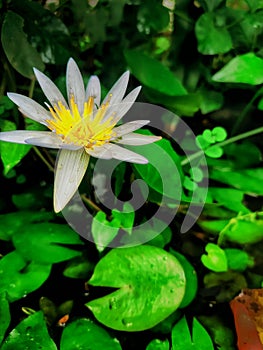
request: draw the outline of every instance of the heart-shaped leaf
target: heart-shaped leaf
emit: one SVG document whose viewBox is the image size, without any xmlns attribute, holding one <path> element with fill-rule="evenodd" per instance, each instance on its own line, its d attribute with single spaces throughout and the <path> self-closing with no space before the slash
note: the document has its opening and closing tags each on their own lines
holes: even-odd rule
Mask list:
<svg viewBox="0 0 263 350">
<path fill-rule="evenodd" d="M 27 294 L 35 290 L 41 286 L 49 276 L 51 269 L 51 265 L 44 265 L 33 262 L 29 263 L 22 258 L 15 250 L 5 256 L 0 260 L 0 292 L 6 291 L 8 299 L 11 302 L 17 300 L 21 298 Z"/>
<path fill-rule="evenodd" d="M 88 349 L 91 350 L 101 350 L 105 349 L 110 350 L 121 350 L 121 347 L 117 339 L 112 338 L 107 331 L 92 321 L 91 320 L 82 318 L 74 321 L 67 326 L 63 332 L 62 335 L 60 347 L 61 350 L 71 350 L 75 349 L 84 350 Z"/>
<path fill-rule="evenodd" d="M 92 301 L 86 304 L 91 310 L 100 322 L 111 328 L 124 331 L 140 331 L 153 327 L 167 317 L 178 308 L 184 296 L 186 280 L 183 268 L 176 258 L 162 249 L 152 246 L 143 245 L 135 247 L 111 250 L 106 256 L 102 258 L 96 266 L 93 275 L 88 283 L 94 286 L 118 288 L 118 290 L 101 298 Z"/>
<path fill-rule="evenodd" d="M 44 319 L 43 313 L 41 311 L 32 314 L 21 322 L 18 325 L 15 329 L 13 329 L 7 338 L 2 345 L 1 350 L 14 350 L 12 349 L 21 350 L 29 349 L 32 350 L 58 350 L 55 344 L 48 334 L 47 328 Z"/>
<path fill-rule="evenodd" d="M 205 13 L 200 16 L 196 23 L 195 30 L 196 36 L 198 40 L 198 51 L 205 55 L 209 55 L 220 54 L 227 52 L 232 48 L 232 42 L 231 37 L 227 29 L 222 26 L 221 27 L 217 26 L 215 17 L 213 13 L 209 12 L 210 13 Z"/>
<path fill-rule="evenodd" d="M 224 272 L 228 270 L 228 266 L 226 254 L 225 254 L 224 250 L 215 244 L 211 243 L 208 243 L 205 248 L 205 249 L 208 254 L 208 255 L 202 254 L 201 259 L 202 263 L 209 269 L 216 272 Z"/>
</svg>

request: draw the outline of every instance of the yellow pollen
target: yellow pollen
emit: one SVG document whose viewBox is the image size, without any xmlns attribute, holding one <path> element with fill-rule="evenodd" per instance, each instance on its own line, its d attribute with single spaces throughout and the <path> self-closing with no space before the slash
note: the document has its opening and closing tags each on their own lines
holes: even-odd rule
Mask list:
<svg viewBox="0 0 263 350">
<path fill-rule="evenodd" d="M 109 100 L 95 111 L 94 110 L 94 97 L 90 97 L 84 104 L 83 113 L 80 114 L 77 104 L 75 103 L 74 96 L 72 96 L 69 101 L 70 109 L 60 101 L 52 108 L 49 108 L 53 119 L 46 119 L 47 127 L 61 137 L 64 143 L 69 144 L 73 144 L 78 146 L 82 146 L 88 149 L 100 146 L 111 141 L 116 135 L 113 130 L 115 124 L 113 115 L 104 119 L 109 105 Z"/>
</svg>

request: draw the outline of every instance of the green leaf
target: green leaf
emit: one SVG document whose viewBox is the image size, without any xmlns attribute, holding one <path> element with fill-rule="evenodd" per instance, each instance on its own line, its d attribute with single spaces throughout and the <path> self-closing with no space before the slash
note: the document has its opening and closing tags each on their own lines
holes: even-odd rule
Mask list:
<svg viewBox="0 0 263 350">
<path fill-rule="evenodd" d="M 180 263 L 183 267 L 186 279 L 186 287 L 185 294 L 182 301 L 180 305 L 180 308 L 184 308 L 188 306 L 194 299 L 196 295 L 198 287 L 197 273 L 192 265 L 185 257 L 185 256 L 172 249 L 170 249 L 170 253 L 177 258 Z"/>
<path fill-rule="evenodd" d="M 215 295 L 215 300 L 220 303 L 228 302 L 236 296 L 242 289 L 247 288 L 247 282 L 244 276 L 240 273 L 233 271 L 229 270 L 226 272 L 217 273 L 213 272 L 209 273 L 204 277 L 204 284 L 206 289 L 216 288 L 217 292 Z"/>
<path fill-rule="evenodd" d="M 92 221 L 92 223 L 91 230 L 95 245 L 99 252 L 102 252 L 108 245 L 117 235 L 119 231 L 121 225 L 119 220 L 117 219 L 113 219 L 112 221 L 108 221 L 105 213 L 101 211 L 99 211 L 94 217 Z"/>
<path fill-rule="evenodd" d="M 154 232 L 161 232 L 149 241 L 147 239 L 147 244 L 155 246 L 160 248 L 164 248 L 171 241 L 173 234 L 171 228 L 167 225 L 164 230 L 160 229 L 159 229 L 158 225 L 159 223 L 162 228 L 164 224 L 161 220 L 154 218 L 152 222 L 153 226 L 146 227 L 148 226 L 146 225 L 148 224 L 144 223 L 143 231 L 144 230 L 144 234 L 146 234 L 145 232 L 148 228 L 149 229 L 150 233 L 148 234 L 153 235 L 154 230 L 157 230 Z M 138 234 L 138 229 L 137 232 Z"/>
<path fill-rule="evenodd" d="M 183 184 L 183 187 L 188 190 L 192 192 L 193 191 L 197 189 L 197 184 L 191 179 L 187 176 L 185 176 Z"/>
<path fill-rule="evenodd" d="M 210 334 L 211 334 L 212 338 L 218 349 L 223 350 L 235 350 L 236 348 L 235 341 L 235 337 L 233 332 L 231 328 L 230 330 L 228 323 L 228 320 L 224 318 L 223 314 L 222 320 L 216 315 L 211 315 L 211 314 L 208 316 L 200 316 L 198 317 L 204 326 L 208 329 Z"/>
<path fill-rule="evenodd" d="M 202 135 L 197 135 L 196 139 L 196 143 L 198 147 L 204 150 L 208 147 L 210 146 L 211 142 L 206 139 L 208 136 L 207 130 L 208 131 L 210 136 L 210 130 L 206 129 L 203 133 Z M 204 135 L 203 135 L 205 131 L 206 131 L 205 137 Z"/>
<path fill-rule="evenodd" d="M 203 326 L 199 322 L 196 318 L 193 318 L 192 333 L 192 338 L 187 323 L 185 316 L 180 321 L 176 323 L 172 331 L 172 350 L 184 350 L 188 349 L 199 350 L 214 350 L 213 344 L 211 339 L 209 335 Z"/>
<path fill-rule="evenodd" d="M 1 345 L 3 338 L 4 340 L 5 333 L 10 323 L 11 319 L 11 317 L 9 307 L 9 303 L 5 292 L 1 293 L 0 294 L 0 343 Z"/>
<path fill-rule="evenodd" d="M 199 18 L 196 23 L 195 27 L 195 31 L 198 42 L 198 51 L 205 55 L 212 55 L 225 53 L 232 49 L 232 42 L 231 37 L 227 29 L 222 26 L 217 26 L 216 19 L 213 13 L 203 13 Z"/>
<path fill-rule="evenodd" d="M 200 105 L 200 107 L 202 114 L 206 114 L 218 110 L 223 106 L 224 98 L 223 94 L 215 91 L 205 90 L 207 89 L 201 89 L 202 101 Z"/>
<path fill-rule="evenodd" d="M 219 241 L 220 244 L 226 241 L 228 241 L 240 244 L 253 244 L 258 242 L 263 239 L 263 217 L 262 213 L 251 213 L 244 215 L 240 215 L 234 218 L 230 219 L 229 223 L 224 227 L 220 233 L 219 237 Z"/>
<path fill-rule="evenodd" d="M 68 262 L 66 267 L 63 272 L 63 275 L 70 278 L 85 279 L 87 279 L 90 275 L 90 274 L 94 267 L 94 264 L 87 259 L 86 257 L 82 256 L 80 257 L 76 257 L 71 260 Z"/>
<path fill-rule="evenodd" d="M 111 337 L 107 331 L 92 321 L 88 319 L 81 318 L 74 321 L 68 325 L 67 325 L 62 334 L 60 346 L 60 350 L 71 350 L 75 349 L 82 350 L 105 350 L 103 349 L 112 350 L 122 350 L 118 340 Z"/>
<path fill-rule="evenodd" d="M 229 62 L 219 71 L 214 75 L 211 79 L 217 82 L 234 83 L 243 83 L 253 85 L 263 84 L 263 59 L 257 56 L 252 52 L 250 52 L 242 55 L 240 55 L 234 58 Z"/>
<path fill-rule="evenodd" d="M 7 338 L 2 345 L 1 350 L 14 350 L 12 349 L 21 350 L 29 349 L 32 350 L 57 350 L 56 345 L 50 337 L 48 333 L 42 311 L 33 314 L 28 317 L 18 324 L 16 328 L 12 330 Z"/>
<path fill-rule="evenodd" d="M 196 167 L 192 167 L 189 171 L 189 173 L 192 179 L 196 182 L 201 182 L 203 179 L 203 172 L 200 168 Z"/>
<path fill-rule="evenodd" d="M 237 168 L 251 168 L 260 163 L 261 159 L 261 152 L 257 146 L 253 143 L 248 141 L 245 141 L 241 143 L 233 143 L 228 145 L 224 147 L 224 152 L 234 163 L 234 167 Z"/>
<path fill-rule="evenodd" d="M 8 175 L 6 174 L 19 163 L 29 151 L 30 151 L 31 147 L 30 145 L 19 144 L 1 141 L 0 142 L 0 154 L 4 167 L 4 175 Z M 0 126 L 2 131 L 9 131 L 16 130 L 16 125 L 12 122 L 6 120 L 1 122 Z"/>
<path fill-rule="evenodd" d="M 145 1 L 141 5 L 138 12 L 137 17 L 139 24 L 138 22 L 138 27 L 148 33 L 150 28 L 150 30 L 152 29 L 157 32 L 162 30 L 169 25 L 169 10 L 162 5 L 162 3 Z"/>
<path fill-rule="evenodd" d="M 254 12 L 259 9 L 262 9 L 263 7 L 263 0 L 245 0 L 250 8 L 251 11 Z"/>
<path fill-rule="evenodd" d="M 186 95 L 187 92 L 181 83 L 167 67 L 163 65 L 158 61 L 150 57 L 139 51 L 133 50 L 126 50 L 124 54 L 128 65 L 130 66 L 132 72 L 139 81 L 143 84 L 150 88 L 158 91 L 169 96 L 175 96 Z"/>
<path fill-rule="evenodd" d="M 220 142 L 224 141 L 227 137 L 227 133 L 225 129 L 222 127 L 219 126 L 212 129 L 212 135 L 214 136 L 215 142 Z"/>
<path fill-rule="evenodd" d="M 1 114 L 6 110 L 10 110 L 14 107 L 14 103 L 6 96 L 0 96 L 0 108 Z"/>
<path fill-rule="evenodd" d="M 258 103 L 258 106 L 257 106 L 259 110 L 263 110 L 263 98 L 261 98 Z"/>
<path fill-rule="evenodd" d="M 132 233 L 133 223 L 134 223 L 135 213 L 133 208 L 128 202 L 124 204 L 122 212 L 116 209 L 113 209 L 112 212 L 112 217 L 116 220 L 120 222 L 120 227 L 124 230 L 128 232 L 130 234 Z"/>
<path fill-rule="evenodd" d="M 168 350 L 170 349 L 170 345 L 168 340 L 166 340 L 162 341 L 158 339 L 155 339 L 151 341 L 148 345 L 146 349 L 147 350 Z"/>
<path fill-rule="evenodd" d="M 234 187 L 240 190 L 245 193 L 252 194 L 263 195 L 263 188 L 261 184 L 263 180 L 263 168 L 248 169 L 237 171 L 228 171 L 228 169 L 221 168 L 220 170 L 216 169 L 211 169 L 209 175 L 211 179 L 215 180 Z"/>
<path fill-rule="evenodd" d="M 227 258 L 228 264 L 229 269 L 242 272 L 246 270 L 248 267 L 252 267 L 254 263 L 253 262 L 253 261 L 248 254 L 248 253 L 242 250 L 233 248 L 227 248 L 226 247 L 225 252 Z"/>
<path fill-rule="evenodd" d="M 217 146 L 213 146 L 209 147 L 210 148 L 204 150 L 205 155 L 206 155 L 212 158 L 220 158 L 223 154 L 223 149 L 221 147 Z"/>
<path fill-rule="evenodd" d="M 203 220 L 199 219 L 198 221 L 198 225 L 206 232 L 210 234 L 219 234 L 222 229 L 228 224 L 229 220 Z"/>
<path fill-rule="evenodd" d="M 243 203 L 242 203 L 244 196 L 244 192 L 240 191 L 240 190 L 228 188 L 218 187 L 209 187 L 208 192 L 209 190 L 209 193 L 216 202 L 221 205 L 233 211 L 238 212 L 246 213 L 250 212 L 248 208 L 247 209 Z"/>
<path fill-rule="evenodd" d="M 205 266 L 209 269 L 215 272 L 223 272 L 228 270 L 228 266 L 227 259 L 225 252 L 225 251 L 215 244 L 211 243 L 208 243 L 205 248 L 206 253 L 207 251 L 207 255 L 205 254 L 201 255 L 201 260 L 204 266 Z"/>
<path fill-rule="evenodd" d="M 11 240 L 12 235 L 16 232 L 18 232 L 19 228 L 26 226 L 31 223 L 43 221 L 47 221 L 53 218 L 54 218 L 54 214 L 49 212 L 18 211 L 20 212 L 9 213 L 0 215 L 0 239 L 5 240 Z"/>
<path fill-rule="evenodd" d="M 79 235 L 66 225 L 50 223 L 40 223 L 36 224 L 32 224 L 18 230 L 20 231 L 13 234 L 12 239 L 14 245 L 18 253 L 22 255 L 26 259 L 32 260 L 39 263 L 48 264 L 56 263 L 67 260 L 77 256 L 81 255 L 81 252 L 67 247 L 67 245 L 84 245 L 79 236 Z"/>
<path fill-rule="evenodd" d="M 181 158 L 174 150 L 171 144 L 168 140 L 163 139 L 157 142 L 147 145 L 141 146 L 140 149 L 130 146 L 128 148 L 142 155 L 147 158 L 149 162 L 147 165 L 137 164 L 133 164 L 133 166 L 145 182 L 149 186 L 159 193 L 174 200 L 180 200 L 182 195 L 182 190 L 181 185 L 183 176 L 183 172 L 181 166 Z"/>
<path fill-rule="evenodd" d="M 31 46 L 27 39 L 27 35 L 23 32 L 24 23 L 24 19 L 17 14 L 11 11 L 8 11 L 5 16 L 3 23 L 1 35 L 1 39 L 4 51 L 10 63 L 19 73 L 28 78 L 32 79 L 34 75 L 33 72 L 33 67 L 37 68 L 42 71 L 43 71 L 45 67 L 43 63 L 39 54 L 33 46 Z"/>
<path fill-rule="evenodd" d="M 0 261 L 0 293 L 6 291 L 8 299 L 11 302 L 20 299 L 25 296 L 29 293 L 39 288 L 46 280 L 49 276 L 51 269 L 51 265 L 43 265 L 33 262 L 27 263 L 29 262 L 24 259 L 15 250 L 3 257 Z"/>
<path fill-rule="evenodd" d="M 88 283 L 93 286 L 119 288 L 112 293 L 101 298 L 90 301 L 86 304 L 94 314 L 98 321 L 111 328 L 124 331 L 140 331 L 153 327 L 174 312 L 180 304 L 184 296 L 186 280 L 182 266 L 175 257 L 161 249 L 151 246 L 144 245 L 130 248 L 114 249 L 101 259 L 95 268 L 94 273 Z"/>
</svg>

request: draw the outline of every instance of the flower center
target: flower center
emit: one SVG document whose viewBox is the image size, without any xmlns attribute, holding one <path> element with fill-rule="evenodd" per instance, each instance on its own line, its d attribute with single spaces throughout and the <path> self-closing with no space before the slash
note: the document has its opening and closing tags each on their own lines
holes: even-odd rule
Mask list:
<svg viewBox="0 0 263 350">
<path fill-rule="evenodd" d="M 100 146 L 111 141 L 116 136 L 113 130 L 116 123 L 114 121 L 114 115 L 104 119 L 107 110 L 109 106 L 109 101 L 102 105 L 94 112 L 94 98 L 90 97 L 84 104 L 84 109 L 82 115 L 80 113 L 77 105 L 74 100 L 74 95 L 70 99 L 70 109 L 68 108 L 60 101 L 54 106 L 49 108 L 53 119 L 46 120 L 47 127 L 61 137 L 63 141 L 68 144 L 72 144 L 86 148 L 92 149 L 94 147 Z"/>
</svg>

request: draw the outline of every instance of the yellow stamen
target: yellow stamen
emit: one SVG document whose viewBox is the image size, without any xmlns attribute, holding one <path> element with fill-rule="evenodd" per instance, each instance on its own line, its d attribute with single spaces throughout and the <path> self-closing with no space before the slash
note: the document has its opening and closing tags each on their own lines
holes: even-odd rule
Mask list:
<svg viewBox="0 0 263 350">
<path fill-rule="evenodd" d="M 116 135 L 113 130 L 115 124 L 114 119 L 115 115 L 110 117 L 103 121 L 110 103 L 110 99 L 95 112 L 94 109 L 94 97 L 89 97 L 88 101 L 85 101 L 82 115 L 81 116 L 77 105 L 75 102 L 73 95 L 69 100 L 70 109 L 62 104 L 60 101 L 52 108 L 49 109 L 53 119 L 46 120 L 48 128 L 53 131 L 62 138 L 63 142 L 85 147 L 86 149 L 100 146 L 111 141 Z"/>
</svg>

